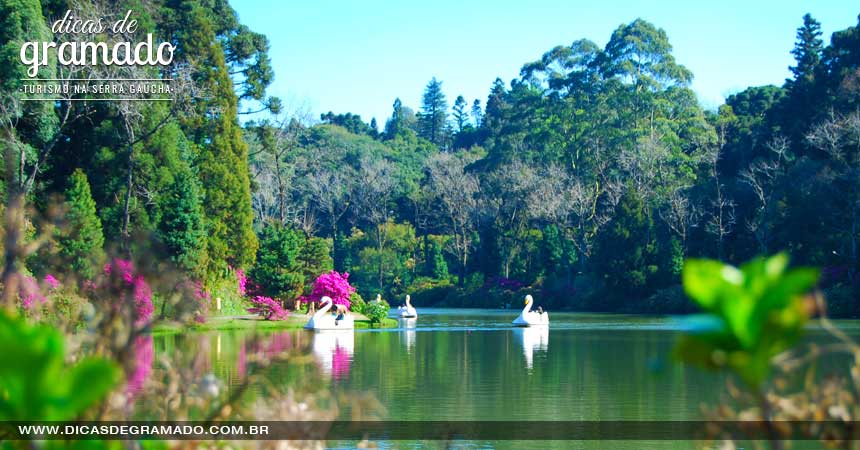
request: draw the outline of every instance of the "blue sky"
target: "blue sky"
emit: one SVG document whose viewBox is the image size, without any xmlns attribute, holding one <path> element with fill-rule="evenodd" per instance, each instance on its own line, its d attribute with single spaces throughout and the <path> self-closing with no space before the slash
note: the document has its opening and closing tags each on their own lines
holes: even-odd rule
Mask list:
<svg viewBox="0 0 860 450">
<path fill-rule="evenodd" d="M 803 16 L 807 11 L 821 22 L 826 44 L 832 32 L 856 25 L 860 6 L 856 1 L 731 0 L 718 2 L 654 1 L 483 1 L 444 0 L 424 1 L 337 1 L 231 0 L 243 23 L 269 37 L 276 77 L 270 92 L 283 98 L 289 109 L 305 108 L 317 115 L 326 111 L 358 113 L 366 122 L 375 116 L 382 127 L 396 97 L 417 110 L 424 85 L 434 76 L 441 80 L 450 105 L 457 95 L 485 101 L 492 81 L 500 76 L 506 83 L 517 76 L 523 63 L 538 59 L 547 49 L 585 37 L 604 47 L 614 29 L 640 16 L 667 31 L 677 61 L 691 69 L 695 76 L 692 86 L 705 107 L 716 107 L 725 96 L 753 85 L 782 84 L 792 63 L 790 51 Z"/>
</svg>

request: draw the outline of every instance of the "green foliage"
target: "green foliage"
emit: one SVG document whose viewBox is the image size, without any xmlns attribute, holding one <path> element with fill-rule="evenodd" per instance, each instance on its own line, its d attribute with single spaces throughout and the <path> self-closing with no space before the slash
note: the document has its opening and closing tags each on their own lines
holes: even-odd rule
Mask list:
<svg viewBox="0 0 860 450">
<path fill-rule="evenodd" d="M 657 270 L 655 263 L 656 247 L 652 220 L 647 213 L 639 195 L 629 189 L 623 196 L 616 208 L 613 220 L 600 236 L 595 258 L 598 271 L 602 273 L 610 293 L 628 295 L 642 295 Z"/>
<path fill-rule="evenodd" d="M 350 300 L 350 310 L 362 313 L 365 309 L 367 304 L 358 292 L 356 290 L 350 294 L 349 302 Z"/>
<path fill-rule="evenodd" d="M 188 272 L 202 275 L 201 270 L 204 266 L 205 259 L 206 239 L 199 189 L 189 170 L 184 170 L 175 174 L 174 181 L 168 188 L 163 201 L 164 210 L 157 228 L 158 234 L 167 248 L 169 258 L 181 268 Z"/>
<path fill-rule="evenodd" d="M 447 134 L 446 129 L 448 104 L 445 96 L 442 90 L 442 82 L 433 77 L 426 87 L 423 95 L 421 111 L 418 122 L 420 136 L 437 145 L 442 146 L 446 145 Z"/>
<path fill-rule="evenodd" d="M 86 417 L 87 411 L 97 405 L 119 381 L 122 372 L 113 362 L 97 358 L 83 358 L 73 365 L 67 365 L 63 335 L 57 331 L 45 325 L 29 325 L 22 318 L 12 317 L 0 312 L 0 339 L 4 344 L 3 358 L 0 358 L 0 421 L 63 421 Z"/>
<path fill-rule="evenodd" d="M 375 300 L 366 304 L 362 312 L 372 323 L 377 324 L 382 322 L 388 315 L 390 308 L 389 304 L 384 300 L 377 301 Z"/>
<path fill-rule="evenodd" d="M 450 276 L 447 263 L 442 250 L 443 245 L 438 238 L 428 238 L 425 251 L 426 257 L 425 263 L 426 269 L 426 275 L 439 280 L 445 280 Z"/>
<path fill-rule="evenodd" d="M 207 250 L 211 270 L 227 264 L 237 267 L 249 267 L 254 261 L 258 243 L 252 228 L 253 215 L 250 200 L 250 186 L 247 147 L 242 138 L 242 130 L 238 122 L 238 99 L 234 91 L 234 85 L 229 73 L 224 49 L 216 34 L 217 17 L 195 2 L 193 7 L 181 11 L 180 37 L 178 41 L 184 55 L 193 55 L 194 61 L 202 68 L 197 81 L 200 87 L 209 93 L 204 101 L 198 106 L 200 113 L 186 122 L 198 150 L 199 175 L 205 194 L 203 208 L 206 216 Z M 219 114 L 202 114 L 205 110 L 217 109 Z"/>
<path fill-rule="evenodd" d="M 72 175 L 69 181 L 69 187 L 66 191 L 66 204 L 68 208 L 65 217 L 67 225 L 62 227 L 57 239 L 61 257 L 68 262 L 71 269 L 85 279 L 92 279 L 98 272 L 104 259 L 104 239 L 101 222 L 96 212 L 96 205 L 91 195 L 90 187 L 86 175 L 78 168 Z"/>
<path fill-rule="evenodd" d="M 249 274 L 252 280 L 260 285 L 267 295 L 286 300 L 295 298 L 302 294 L 307 281 L 299 257 L 305 242 L 304 236 L 300 232 L 278 225 L 270 225 L 263 229 L 260 238 L 260 245 L 257 256 L 257 263 Z"/>
<path fill-rule="evenodd" d="M 251 279 L 262 287 L 264 294 L 284 300 L 291 300 L 309 291 L 310 284 L 317 276 L 331 270 L 333 266 L 328 242 L 324 239 L 314 237 L 308 238 L 299 231 L 276 224 L 272 224 L 264 228 L 260 236 L 260 245 L 257 255 L 257 262 L 249 274 Z"/>
<path fill-rule="evenodd" d="M 757 388 L 768 378 L 772 358 L 792 346 L 800 336 L 809 314 L 802 297 L 818 281 L 818 270 L 804 268 L 788 269 L 788 257 L 784 253 L 768 258 L 757 258 L 738 268 L 715 261 L 692 259 L 686 262 L 683 272 L 683 284 L 687 295 L 709 314 L 705 318 L 707 325 L 690 330 L 679 342 L 674 352 L 682 361 L 710 369 L 728 369 L 736 373 L 753 388 Z"/>
</svg>

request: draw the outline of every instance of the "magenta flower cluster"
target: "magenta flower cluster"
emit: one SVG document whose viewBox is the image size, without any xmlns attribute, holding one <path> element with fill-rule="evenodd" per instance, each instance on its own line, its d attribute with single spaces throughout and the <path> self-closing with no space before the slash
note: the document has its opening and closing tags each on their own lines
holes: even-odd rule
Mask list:
<svg viewBox="0 0 860 450">
<path fill-rule="evenodd" d="M 135 273 L 133 263 L 130 261 L 117 258 L 104 266 L 104 274 L 110 276 L 119 276 L 124 281 L 125 287 L 131 290 L 135 307 L 135 325 L 141 325 L 149 321 L 154 311 L 154 307 L 152 301 L 152 290 L 145 280 L 143 276 Z"/>
<path fill-rule="evenodd" d="M 58 279 L 51 274 L 47 274 L 44 278 L 43 280 L 51 290 L 55 290 L 58 289 L 60 284 Z"/>
<path fill-rule="evenodd" d="M 238 286 L 238 292 L 240 296 L 246 295 L 247 291 L 248 283 L 248 279 L 246 274 L 244 270 L 240 269 L 235 269 L 235 275 L 237 280 Z"/>
<path fill-rule="evenodd" d="M 284 320 L 288 317 L 289 312 L 283 308 L 279 302 L 269 297 L 261 296 L 256 296 L 250 300 L 253 306 L 254 307 L 248 308 L 248 313 L 256 314 L 262 317 L 266 320 Z"/>
<path fill-rule="evenodd" d="M 345 272 L 341 274 L 336 271 L 322 274 L 315 280 L 313 290 L 311 295 L 302 299 L 304 301 L 318 301 L 324 296 L 330 297 L 335 305 L 342 305 L 349 309 L 351 304 L 350 299 L 351 294 L 355 292 L 355 288 L 348 283 L 349 274 Z"/>
<path fill-rule="evenodd" d="M 23 307 L 26 309 L 30 309 L 35 301 L 41 304 L 46 303 L 47 299 L 43 294 L 38 283 L 34 277 L 30 276 L 22 276 L 20 280 L 19 293 L 19 298 Z"/>
</svg>

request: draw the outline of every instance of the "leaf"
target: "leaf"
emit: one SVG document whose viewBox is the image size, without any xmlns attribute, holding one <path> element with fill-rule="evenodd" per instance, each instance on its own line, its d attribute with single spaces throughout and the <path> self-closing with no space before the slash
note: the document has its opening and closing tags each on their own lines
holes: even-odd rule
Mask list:
<svg viewBox="0 0 860 450">
<path fill-rule="evenodd" d="M 81 361 L 72 368 L 67 375 L 69 379 L 68 408 L 72 418 L 101 400 L 119 381 L 121 373 L 114 363 L 104 359 L 90 358 Z"/>
<path fill-rule="evenodd" d="M 718 302 L 721 293 L 723 289 L 724 279 L 722 272 L 724 265 L 718 261 L 698 259 L 689 259 L 685 263 L 682 273 L 682 277 L 685 293 L 707 310 L 713 309 Z"/>
</svg>

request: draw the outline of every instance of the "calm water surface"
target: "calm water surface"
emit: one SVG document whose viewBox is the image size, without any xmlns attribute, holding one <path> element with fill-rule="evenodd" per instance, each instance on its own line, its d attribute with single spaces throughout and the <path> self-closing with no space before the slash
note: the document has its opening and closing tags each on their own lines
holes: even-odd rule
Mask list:
<svg viewBox="0 0 860 450">
<path fill-rule="evenodd" d="M 518 329 L 509 325 L 518 311 L 419 308 L 420 318 L 400 322 L 400 329 L 360 330 L 345 336 L 296 330 L 260 334 L 252 331 L 195 333 L 154 338 L 155 361 L 162 355 L 190 354 L 201 360 L 205 370 L 229 385 L 237 383 L 249 370 L 247 358 L 251 346 L 275 353 L 289 348 L 307 357 L 280 361 L 265 369 L 264 380 L 250 387 L 263 396 L 269 384 L 283 390 L 320 390 L 331 393 L 333 398 L 357 398 L 362 407 L 341 408 L 343 418 L 403 420 L 700 420 L 701 404 L 718 402 L 725 386 L 721 376 L 679 366 L 668 357 L 681 325 L 677 319 L 552 312 L 550 329 Z M 696 448 L 696 442 L 613 442 L 506 441 L 502 442 L 455 442 L 448 448 L 622 448 L 626 449 L 663 448 Z M 440 442 L 393 442 L 377 443 L 383 448 L 441 447 Z M 333 443 L 335 447 L 349 448 L 355 443 Z"/>
</svg>

